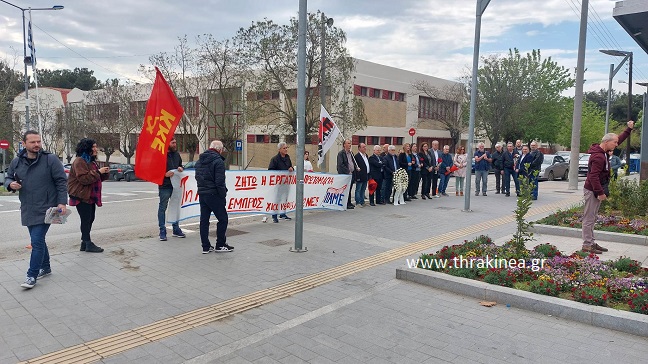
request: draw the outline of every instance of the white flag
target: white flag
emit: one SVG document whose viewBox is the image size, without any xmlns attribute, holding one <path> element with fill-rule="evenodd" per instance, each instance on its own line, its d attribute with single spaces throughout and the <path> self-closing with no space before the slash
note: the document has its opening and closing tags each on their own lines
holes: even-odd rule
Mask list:
<svg viewBox="0 0 648 364">
<path fill-rule="evenodd" d="M 324 156 L 334 143 L 340 133 L 339 129 L 326 110 L 323 105 L 321 107 L 319 129 L 318 157 L 318 166 L 322 165 L 324 161 Z"/>
<path fill-rule="evenodd" d="M 30 13 L 30 19 L 28 23 L 28 48 L 30 49 L 31 53 L 31 63 L 32 67 L 36 67 L 36 50 L 34 45 L 32 29 L 31 16 L 31 11 Z"/>
</svg>

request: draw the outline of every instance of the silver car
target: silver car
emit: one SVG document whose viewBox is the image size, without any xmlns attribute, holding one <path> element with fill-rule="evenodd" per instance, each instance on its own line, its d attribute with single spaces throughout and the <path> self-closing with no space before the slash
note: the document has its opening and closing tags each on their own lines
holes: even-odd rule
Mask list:
<svg viewBox="0 0 648 364">
<path fill-rule="evenodd" d="M 547 180 L 552 181 L 558 178 L 564 180 L 568 180 L 569 170 L 569 163 L 566 162 L 564 158 L 558 155 L 544 155 L 544 159 L 538 178 L 540 180 Z"/>
</svg>

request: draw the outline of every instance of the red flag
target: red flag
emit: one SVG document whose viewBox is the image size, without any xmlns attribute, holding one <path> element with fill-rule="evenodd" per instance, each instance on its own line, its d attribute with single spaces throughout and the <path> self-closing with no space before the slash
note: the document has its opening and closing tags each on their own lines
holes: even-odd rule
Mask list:
<svg viewBox="0 0 648 364">
<path fill-rule="evenodd" d="M 156 79 L 149 99 L 147 104 L 143 127 L 138 140 L 135 162 L 135 174 L 140 178 L 161 185 L 163 181 L 166 170 L 168 145 L 184 112 L 182 107 L 164 78 L 156 66 Z"/>
</svg>

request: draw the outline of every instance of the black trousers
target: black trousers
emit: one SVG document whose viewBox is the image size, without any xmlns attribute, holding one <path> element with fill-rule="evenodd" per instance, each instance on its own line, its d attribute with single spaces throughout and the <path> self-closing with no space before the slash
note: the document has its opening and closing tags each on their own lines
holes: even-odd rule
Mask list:
<svg viewBox="0 0 648 364">
<path fill-rule="evenodd" d="M 411 196 L 415 196 L 418 194 L 419 184 L 420 186 L 421 173 L 420 171 L 412 170 L 410 174 L 410 178 L 408 186 L 408 194 L 411 198 Z"/>
<path fill-rule="evenodd" d="M 424 195 L 429 195 L 431 186 L 431 173 L 425 169 L 421 171 L 422 183 L 422 187 L 421 194 Z"/>
<path fill-rule="evenodd" d="M 353 193 L 352 195 L 351 191 L 355 183 L 355 179 L 354 175 L 352 175 L 351 184 L 349 188 L 348 199 L 347 203 L 347 207 L 352 205 L 352 199 Z"/>
<path fill-rule="evenodd" d="M 496 182 L 496 191 L 499 192 L 504 190 L 504 187 L 501 181 L 503 177 L 502 172 L 504 170 L 500 169 L 494 169 L 494 171 Z"/>
<path fill-rule="evenodd" d="M 393 186 L 393 175 L 390 175 L 390 176 L 383 179 L 382 186 L 382 195 L 383 201 L 381 202 L 388 203 L 390 202 L 390 197 L 392 192 Z"/>
<path fill-rule="evenodd" d="M 199 195 L 200 211 L 200 235 L 203 251 L 207 250 L 211 245 L 209 238 L 210 216 L 213 213 L 218 221 L 217 224 L 217 231 L 216 248 L 222 247 L 226 245 L 226 232 L 228 224 L 228 217 L 225 205 L 226 201 L 225 197 L 221 197 L 213 194 L 204 194 Z"/>
<path fill-rule="evenodd" d="M 95 219 L 96 208 L 96 204 L 91 204 L 80 202 L 76 207 L 78 213 L 81 221 L 80 227 L 81 233 L 81 237 L 82 241 L 88 242 L 92 241 L 91 240 L 90 234 L 93 223 Z"/>
<path fill-rule="evenodd" d="M 437 194 L 438 182 L 439 177 L 438 173 L 433 172 L 432 174 L 431 172 L 431 191 L 433 196 Z"/>
<path fill-rule="evenodd" d="M 383 179 L 381 178 L 379 179 L 375 179 L 373 180 L 377 183 L 377 187 L 374 193 L 375 194 L 370 194 L 369 197 L 370 204 L 381 203 L 383 202 L 382 187 Z"/>
</svg>

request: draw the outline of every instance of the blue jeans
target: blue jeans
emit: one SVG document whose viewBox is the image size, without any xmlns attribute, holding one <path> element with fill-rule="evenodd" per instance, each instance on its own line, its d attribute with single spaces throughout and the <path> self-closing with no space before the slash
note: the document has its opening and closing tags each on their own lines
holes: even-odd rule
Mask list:
<svg viewBox="0 0 648 364">
<path fill-rule="evenodd" d="M 440 173 L 439 176 L 439 184 L 438 188 L 439 194 L 443 194 L 446 193 L 446 189 L 450 178 L 450 174 L 446 175 L 444 174 L 446 173 Z"/>
<path fill-rule="evenodd" d="M 529 176 L 530 182 L 530 183 L 534 183 L 533 184 L 532 196 L 533 200 L 537 200 L 538 196 L 538 179 L 537 175 L 532 174 Z"/>
<path fill-rule="evenodd" d="M 168 202 L 173 192 L 173 188 L 159 188 L 159 196 L 160 202 L 159 200 L 158 217 L 158 222 L 160 230 L 166 229 L 166 211 L 168 206 Z M 177 231 L 179 228 L 178 222 L 172 224 L 173 228 L 173 231 Z"/>
<path fill-rule="evenodd" d="M 47 245 L 45 239 L 46 234 L 51 224 L 39 224 L 37 225 L 27 226 L 30 234 L 32 248 L 30 262 L 30 266 L 27 272 L 27 276 L 30 277 L 37 278 L 40 269 L 50 270 L 50 259 Z"/>
<path fill-rule="evenodd" d="M 356 182 L 355 196 L 355 200 L 356 204 L 364 205 L 365 203 L 365 193 L 367 186 L 367 181 L 363 181 L 365 182 Z"/>
<path fill-rule="evenodd" d="M 481 179 L 482 193 L 486 193 L 487 192 L 488 170 L 476 170 L 475 173 L 475 192 L 477 195 L 480 191 L 480 181 Z"/>
</svg>

